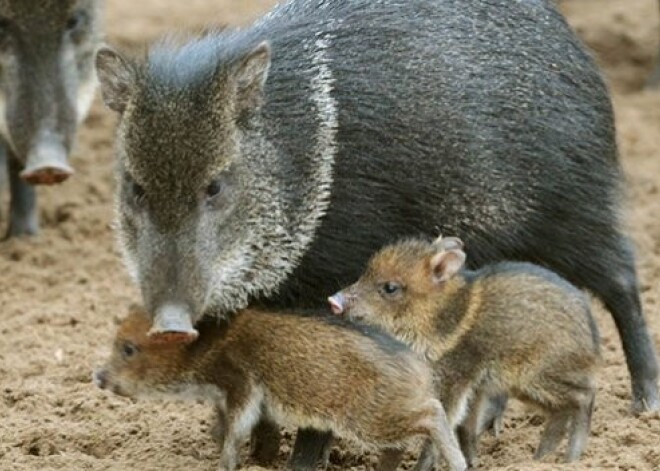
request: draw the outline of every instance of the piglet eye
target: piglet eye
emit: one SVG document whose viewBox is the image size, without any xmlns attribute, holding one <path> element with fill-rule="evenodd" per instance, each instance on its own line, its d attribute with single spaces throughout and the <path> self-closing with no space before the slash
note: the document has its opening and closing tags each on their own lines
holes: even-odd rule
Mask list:
<svg viewBox="0 0 660 471">
<path fill-rule="evenodd" d="M 389 281 L 384 283 L 383 283 L 381 287 L 381 292 L 385 295 L 390 297 L 395 295 L 399 293 L 400 292 L 402 287 L 399 283 Z"/>
<path fill-rule="evenodd" d="M 222 190 L 222 184 L 219 179 L 215 179 L 217 180 L 214 180 L 208 185 L 206 189 L 206 193 L 207 197 L 211 198 L 219 194 Z"/>
<path fill-rule="evenodd" d="M 133 344 L 129 342 L 127 342 L 123 344 L 122 349 L 122 354 L 124 358 L 130 358 L 134 356 L 137 352 L 137 347 Z"/>
</svg>

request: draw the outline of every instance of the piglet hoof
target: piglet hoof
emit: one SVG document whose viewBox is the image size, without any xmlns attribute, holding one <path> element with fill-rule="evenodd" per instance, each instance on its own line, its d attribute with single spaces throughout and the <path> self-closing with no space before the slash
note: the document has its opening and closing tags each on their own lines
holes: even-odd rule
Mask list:
<svg viewBox="0 0 660 471">
<path fill-rule="evenodd" d="M 184 309 L 179 306 L 173 305 L 165 305 L 157 311 L 153 324 L 148 334 L 152 342 L 161 343 L 190 343 L 196 340 L 199 334 L 193 327 L 189 313 Z"/>
</svg>

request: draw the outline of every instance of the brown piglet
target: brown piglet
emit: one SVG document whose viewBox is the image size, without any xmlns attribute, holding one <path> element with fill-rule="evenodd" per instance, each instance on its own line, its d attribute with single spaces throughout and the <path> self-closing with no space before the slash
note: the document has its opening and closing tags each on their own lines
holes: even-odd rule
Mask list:
<svg viewBox="0 0 660 471">
<path fill-rule="evenodd" d="M 433 373 L 428 364 L 401 342 L 370 327 L 360 327 L 331 316 L 304 316 L 245 309 L 233 316 L 230 321 L 204 320 L 196 325 L 200 337 L 191 343 L 157 342 L 148 335 L 153 320 L 143 309 L 134 307 L 118 328 L 112 353 L 106 364 L 94 372 L 94 381 L 99 387 L 130 397 L 167 395 L 209 400 L 219 411 L 224 430 L 221 449 L 220 470 L 233 470 L 237 464 L 239 448 L 260 419 L 281 425 L 331 431 L 338 437 L 348 439 L 367 449 L 384 450 L 379 469 L 395 469 L 403 449 L 417 437 L 426 438 L 433 446 L 416 469 L 430 469 L 440 453 L 449 461 L 452 470 L 466 470 L 466 463 L 454 434 L 449 426 L 443 407 L 435 395 Z"/>
<path fill-rule="evenodd" d="M 368 324 L 378 326 L 407 344 L 430 361 L 439 377 L 439 397 L 446 409 L 450 424 L 458 429 L 465 455 L 470 465 L 475 465 L 477 440 L 485 424 L 485 414 L 494 398 L 510 395 L 539 407 L 549 416 L 535 457 L 539 458 L 555 450 L 568 428 L 569 442 L 565 457 L 568 462 L 579 459 L 589 435 L 595 388 L 594 375 L 600 362 L 600 344 L 598 331 L 586 295 L 565 280 L 549 270 L 527 263 L 502 262 L 473 271 L 462 269 L 466 258 L 460 238 L 450 237 L 432 242 L 416 239 L 409 239 L 386 247 L 372 257 L 364 273 L 357 282 L 329 298 L 333 311 Z"/>
</svg>

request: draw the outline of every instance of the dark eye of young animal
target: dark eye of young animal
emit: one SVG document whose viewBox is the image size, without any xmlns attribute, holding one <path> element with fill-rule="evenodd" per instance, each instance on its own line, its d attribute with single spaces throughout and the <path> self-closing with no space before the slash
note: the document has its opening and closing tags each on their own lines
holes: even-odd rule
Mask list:
<svg viewBox="0 0 660 471">
<path fill-rule="evenodd" d="M 223 187 L 223 185 L 220 179 L 215 179 L 207 186 L 206 191 L 206 197 L 211 198 L 217 195 L 222 191 Z"/>
<path fill-rule="evenodd" d="M 126 359 L 133 357 L 137 352 L 138 351 L 137 347 L 133 344 L 129 342 L 127 342 L 122 345 L 122 356 Z"/>
<path fill-rule="evenodd" d="M 380 292 L 386 297 L 392 297 L 396 296 L 400 294 L 402 290 L 402 286 L 396 282 L 389 281 L 382 284 L 380 288 Z"/>
</svg>

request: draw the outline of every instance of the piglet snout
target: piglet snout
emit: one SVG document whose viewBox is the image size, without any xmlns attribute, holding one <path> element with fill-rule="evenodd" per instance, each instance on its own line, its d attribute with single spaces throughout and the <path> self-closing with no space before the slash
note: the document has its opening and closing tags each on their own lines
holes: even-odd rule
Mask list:
<svg viewBox="0 0 660 471">
<path fill-rule="evenodd" d="M 107 374 L 106 370 L 98 369 L 93 372 L 92 377 L 94 384 L 101 389 L 105 389 L 107 386 Z"/>
<path fill-rule="evenodd" d="M 347 298 L 342 292 L 338 292 L 328 298 L 328 301 L 333 314 L 337 315 L 341 315 L 345 313 L 347 306 Z"/>
</svg>

